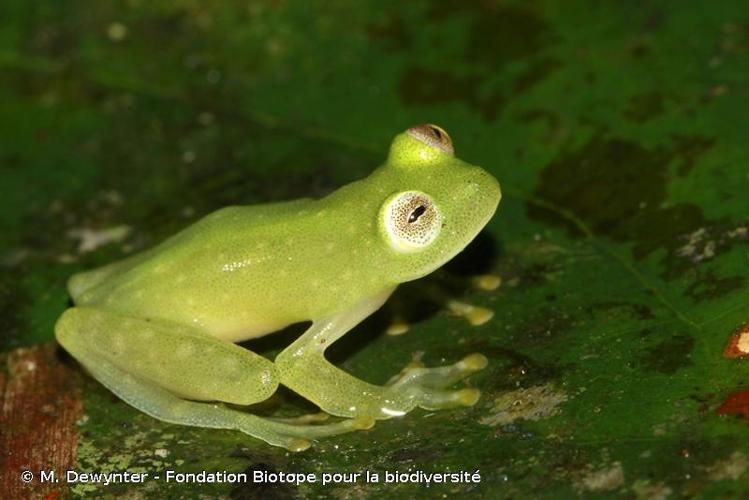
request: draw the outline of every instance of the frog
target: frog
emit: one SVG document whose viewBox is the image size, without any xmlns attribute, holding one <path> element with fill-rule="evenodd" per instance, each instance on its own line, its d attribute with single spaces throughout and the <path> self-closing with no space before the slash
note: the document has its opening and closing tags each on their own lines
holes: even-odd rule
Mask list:
<svg viewBox="0 0 749 500">
<path fill-rule="evenodd" d="M 500 182 L 484 169 L 456 158 L 449 133 L 435 124 L 422 124 L 410 128 L 392 138 L 386 161 L 367 176 L 343 186 L 324 197 L 225 207 L 209 214 L 154 247 L 101 267 L 71 275 L 67 285 L 72 302 L 55 323 L 56 340 L 87 372 L 127 404 L 163 422 L 197 427 L 235 430 L 292 451 L 302 451 L 321 438 L 372 428 L 374 421 L 400 417 L 417 408 L 434 411 L 475 405 L 481 392 L 465 383 L 469 376 L 487 366 L 487 357 L 475 352 L 450 365 L 431 367 L 411 363 L 381 386 L 366 382 L 333 365 L 325 358 L 325 350 L 384 304 L 398 285 L 428 275 L 466 248 L 493 217 L 501 198 Z M 337 417 L 327 421 L 261 416 L 247 409 L 270 398 L 281 384 L 319 407 L 321 415 Z M 237 344 L 306 322 L 310 326 L 271 360 Z"/>
</svg>

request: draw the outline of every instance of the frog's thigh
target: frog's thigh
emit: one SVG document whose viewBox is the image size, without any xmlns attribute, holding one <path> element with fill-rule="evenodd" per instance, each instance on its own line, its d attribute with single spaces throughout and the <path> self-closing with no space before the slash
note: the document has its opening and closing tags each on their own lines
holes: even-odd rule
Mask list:
<svg viewBox="0 0 749 500">
<path fill-rule="evenodd" d="M 246 405 L 267 399 L 277 389 L 278 381 L 277 369 L 269 360 L 236 345 L 217 339 L 192 328 L 177 324 L 132 318 L 94 308 L 78 307 L 67 310 L 55 326 L 56 336 L 62 346 L 91 371 L 103 361 L 107 361 L 119 369 L 153 385 L 163 388 L 179 396 L 196 400 L 211 400 Z M 117 381 L 115 377 L 108 385 L 115 393 Z"/>
</svg>

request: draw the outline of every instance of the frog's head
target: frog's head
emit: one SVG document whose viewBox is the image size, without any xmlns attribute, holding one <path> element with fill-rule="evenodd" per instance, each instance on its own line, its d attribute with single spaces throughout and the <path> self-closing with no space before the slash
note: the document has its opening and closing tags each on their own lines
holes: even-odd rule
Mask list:
<svg viewBox="0 0 749 500">
<path fill-rule="evenodd" d="M 493 215 L 501 198 L 500 186 L 496 179 L 482 168 L 465 163 L 455 157 L 451 139 L 445 131 L 436 125 L 427 124 L 413 127 L 395 137 L 392 143 L 387 163 L 378 169 L 377 176 L 389 192 L 378 212 L 378 231 L 388 256 L 395 261 L 391 267 L 394 273 L 391 277 L 398 282 L 413 280 L 432 272 L 460 252 L 472 241 Z"/>
</svg>

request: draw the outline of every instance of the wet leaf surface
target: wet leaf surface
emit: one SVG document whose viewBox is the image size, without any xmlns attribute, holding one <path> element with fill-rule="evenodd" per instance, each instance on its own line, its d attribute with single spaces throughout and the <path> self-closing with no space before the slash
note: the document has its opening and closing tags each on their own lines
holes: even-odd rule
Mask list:
<svg viewBox="0 0 749 500">
<path fill-rule="evenodd" d="M 186 428 L 157 422 L 122 403 L 90 377 L 78 377 L 85 417 L 78 426 L 77 470 L 86 471 L 208 470 L 290 472 L 481 471 L 480 484 L 433 485 L 366 483 L 328 485 L 182 484 L 151 481 L 139 489 L 150 497 L 215 495 L 256 498 L 460 495 L 562 498 L 576 494 L 658 498 L 683 495 L 744 496 L 749 490 L 749 424 L 746 407 L 748 369 L 735 334 L 749 319 L 749 89 L 749 16 L 743 2 L 719 2 L 707 8 L 695 2 L 522 2 L 482 0 L 474 2 L 226 2 L 208 5 L 192 2 L 10 2 L 0 4 L 0 238 L 0 348 L 6 352 L 52 340 L 55 320 L 68 305 L 67 276 L 148 247 L 218 207 L 322 195 L 367 173 L 384 159 L 390 138 L 410 125 L 430 120 L 450 131 L 459 157 L 488 169 L 502 182 L 504 197 L 499 211 L 477 242 L 436 277 L 403 288 L 393 304 L 346 337 L 332 355 L 342 367 L 369 381 L 383 383 L 416 355 L 427 364 L 447 363 L 478 350 L 490 358 L 490 366 L 469 381 L 484 393 L 472 409 L 434 413 L 417 411 L 401 419 L 379 423 L 372 430 L 322 441 L 305 453 L 289 454 L 234 432 Z M 439 285 L 463 301 L 493 309 L 494 319 L 476 328 L 436 306 L 430 289 Z M 461 281 L 476 272 L 500 274 L 503 284 L 495 291 L 476 291 Z M 312 408 L 283 390 L 272 408 L 294 415 Z M 413 323 L 405 336 L 385 336 L 384 329 L 399 310 Z M 133 485 L 73 485 L 74 496 L 94 492 L 123 493 Z M 281 334 L 252 346 L 270 357 L 290 335 Z M 77 372 L 76 363 L 62 355 L 60 362 Z"/>
</svg>

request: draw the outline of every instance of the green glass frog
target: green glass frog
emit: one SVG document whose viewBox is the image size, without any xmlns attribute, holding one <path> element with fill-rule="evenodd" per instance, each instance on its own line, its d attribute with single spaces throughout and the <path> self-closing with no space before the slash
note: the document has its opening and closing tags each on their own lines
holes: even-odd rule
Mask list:
<svg viewBox="0 0 749 500">
<path fill-rule="evenodd" d="M 434 410 L 475 404 L 480 394 L 475 388 L 449 389 L 457 382 L 487 365 L 486 357 L 475 353 L 452 365 L 434 368 L 409 367 L 382 386 L 368 384 L 332 366 L 324 357 L 325 349 L 382 305 L 399 284 L 431 273 L 465 248 L 493 216 L 501 196 L 498 181 L 484 170 L 455 158 L 450 136 L 436 125 L 418 125 L 394 137 L 386 163 L 364 179 L 350 183 L 323 198 L 250 206 L 232 206 L 216 211 L 152 249 L 95 270 L 73 275 L 68 284 L 75 305 L 60 316 L 55 328 L 57 340 L 100 382 L 135 408 L 164 421 L 201 427 L 235 429 L 290 450 L 305 450 L 318 437 L 372 427 L 374 421 L 403 415 L 416 407 Z M 312 424 L 263 418 L 223 404 L 248 405 L 263 401 L 273 394 L 280 383 L 318 405 L 324 413 L 346 418 L 336 423 Z M 233 343 L 260 337 L 292 324 L 312 320 L 309 329 L 271 361 Z"/>
</svg>

